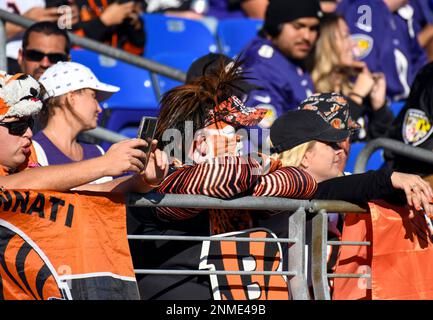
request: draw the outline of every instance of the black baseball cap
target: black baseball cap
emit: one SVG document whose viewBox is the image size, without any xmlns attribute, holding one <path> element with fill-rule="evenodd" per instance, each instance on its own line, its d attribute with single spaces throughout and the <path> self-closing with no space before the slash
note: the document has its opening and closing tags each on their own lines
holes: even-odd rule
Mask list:
<svg viewBox="0 0 433 320">
<path fill-rule="evenodd" d="M 201 57 L 192 63 L 187 72 L 186 79 L 186 83 L 189 83 L 195 79 L 202 76 L 210 74 L 214 71 L 218 69 L 222 62 L 227 67 L 230 63 L 234 63 L 235 61 L 229 57 L 223 54 L 215 53 L 210 53 Z M 249 94 L 251 91 L 256 90 L 263 89 L 245 80 L 240 80 L 236 82 L 236 87 L 245 94 Z M 238 97 L 241 94 L 237 93 Z M 242 72 L 242 70 L 239 71 Z"/>
<path fill-rule="evenodd" d="M 331 126 L 324 118 L 321 114 L 310 110 L 294 110 L 285 113 L 276 119 L 270 129 L 270 138 L 274 148 L 270 149 L 272 153 L 279 153 L 293 148 L 304 143 L 315 140 L 327 142 L 340 142 L 349 137 L 351 131 L 347 130 L 337 129 Z"/>
</svg>

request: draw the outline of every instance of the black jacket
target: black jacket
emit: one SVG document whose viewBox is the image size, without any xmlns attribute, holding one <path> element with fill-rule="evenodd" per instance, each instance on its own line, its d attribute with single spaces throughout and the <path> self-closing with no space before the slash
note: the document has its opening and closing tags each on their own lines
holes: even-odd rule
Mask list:
<svg viewBox="0 0 433 320">
<path fill-rule="evenodd" d="M 417 75 L 411 88 L 410 94 L 406 103 L 394 121 L 388 134 L 388 138 L 394 139 L 405 143 L 414 146 L 433 151 L 433 63 L 429 63 L 421 69 Z M 388 166 L 398 171 L 418 174 L 423 176 L 433 174 L 433 166 L 429 164 L 392 153 L 388 151 L 384 153 Z"/>
<path fill-rule="evenodd" d="M 122 24 L 108 27 L 104 25 L 99 17 L 105 8 L 101 0 L 74 0 L 79 9 L 80 21 L 73 26 L 73 31 L 79 35 L 87 37 L 127 51 L 138 55 L 142 55 L 144 51 L 145 39 L 146 41 L 143 21 L 140 18 L 142 27 L 139 29 L 135 29 L 126 19 Z M 117 1 L 115 0 L 107 0 L 107 6 Z M 97 8 L 97 12 L 95 12 L 94 8 Z"/>
</svg>

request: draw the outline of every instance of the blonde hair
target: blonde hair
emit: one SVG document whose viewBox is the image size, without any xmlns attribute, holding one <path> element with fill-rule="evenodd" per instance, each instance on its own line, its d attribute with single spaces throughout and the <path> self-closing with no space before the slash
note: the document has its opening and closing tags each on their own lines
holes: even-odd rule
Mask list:
<svg viewBox="0 0 433 320">
<path fill-rule="evenodd" d="M 282 164 L 282 166 L 287 167 L 289 166 L 300 167 L 305 154 L 308 150 L 311 150 L 314 146 L 316 142 L 316 141 L 313 140 L 302 144 L 297 146 L 293 148 L 280 153 L 279 155 L 275 154 L 274 157 L 278 157 Z"/>
<path fill-rule="evenodd" d="M 347 92 L 351 90 L 352 86 L 350 79 L 352 75 L 342 69 L 341 65 L 339 47 L 336 40 L 338 36 L 339 28 L 339 21 L 342 20 L 344 21 L 342 17 L 336 14 L 328 14 L 321 23 L 320 30 L 320 36 L 317 40 L 314 55 L 313 69 L 312 69 L 311 74 L 314 85 L 317 92 L 332 92 L 336 91 L 336 84 L 339 82 L 340 92 Z"/>
</svg>

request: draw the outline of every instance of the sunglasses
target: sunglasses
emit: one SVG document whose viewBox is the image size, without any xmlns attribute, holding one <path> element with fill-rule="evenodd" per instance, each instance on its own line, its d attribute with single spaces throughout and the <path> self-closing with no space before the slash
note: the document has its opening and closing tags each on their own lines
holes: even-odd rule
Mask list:
<svg viewBox="0 0 433 320">
<path fill-rule="evenodd" d="M 329 146 L 333 149 L 337 151 L 337 150 L 341 150 L 342 148 L 338 143 L 334 142 L 324 142 L 325 144 Z"/>
<path fill-rule="evenodd" d="M 63 53 L 44 53 L 40 51 L 36 50 L 25 50 L 24 53 L 25 58 L 30 61 L 33 61 L 37 62 L 41 61 L 44 57 L 47 57 L 50 62 L 50 63 L 55 64 L 58 62 L 63 61 L 67 61 L 68 59 L 68 55 Z"/>
<path fill-rule="evenodd" d="M 0 122 L 0 126 L 6 127 L 11 135 L 20 136 L 21 136 L 26 132 L 28 128 L 32 129 L 34 124 L 34 120 L 31 116 L 30 118 L 11 122 Z"/>
</svg>

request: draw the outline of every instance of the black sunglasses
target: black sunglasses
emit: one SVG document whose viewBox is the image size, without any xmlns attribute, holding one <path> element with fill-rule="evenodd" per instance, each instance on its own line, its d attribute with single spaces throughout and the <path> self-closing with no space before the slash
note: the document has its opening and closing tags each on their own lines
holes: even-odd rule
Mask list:
<svg viewBox="0 0 433 320">
<path fill-rule="evenodd" d="M 336 142 L 323 142 L 326 144 L 336 151 L 342 149 L 342 147 Z"/>
<path fill-rule="evenodd" d="M 26 132 L 28 128 L 32 129 L 34 124 L 34 120 L 31 116 L 30 118 L 20 120 L 11 122 L 0 122 L 0 126 L 4 126 L 4 127 L 8 128 L 9 134 L 17 136 L 21 136 Z"/>
<path fill-rule="evenodd" d="M 50 63 L 55 64 L 58 62 L 63 61 L 67 61 L 68 59 L 68 55 L 63 53 L 44 53 L 40 51 L 31 49 L 29 50 L 24 50 L 24 55 L 27 60 L 39 62 L 40 61 L 46 56 L 50 62 Z"/>
</svg>

